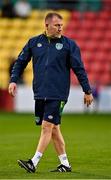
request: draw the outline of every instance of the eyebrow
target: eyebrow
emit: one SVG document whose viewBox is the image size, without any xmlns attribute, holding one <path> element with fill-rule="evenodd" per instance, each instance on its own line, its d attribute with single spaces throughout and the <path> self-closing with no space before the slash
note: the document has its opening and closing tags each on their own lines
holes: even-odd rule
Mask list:
<svg viewBox="0 0 111 180">
<path fill-rule="evenodd" d="M 62 24 L 56 23 L 53 25 L 64 25 Z"/>
</svg>

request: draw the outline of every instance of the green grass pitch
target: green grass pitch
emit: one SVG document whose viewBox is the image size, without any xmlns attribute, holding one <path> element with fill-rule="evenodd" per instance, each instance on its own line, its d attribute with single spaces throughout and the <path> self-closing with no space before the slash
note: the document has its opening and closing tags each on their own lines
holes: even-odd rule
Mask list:
<svg viewBox="0 0 111 180">
<path fill-rule="evenodd" d="M 67 152 L 73 171 L 70 173 L 54 173 L 48 172 L 52 169 L 56 167 L 59 163 L 58 158 L 52 145 L 52 144 L 49 145 L 41 160 L 37 170 L 35 174 L 26 173 L 25 170 L 19 167 L 17 163 L 17 159 L 24 159 L 31 158 L 35 152 L 36 146 L 39 138 L 40 132 L 40 127 L 35 126 L 34 120 L 34 116 L 32 114 L 28 114 L 6 113 L 0 112 L 0 179 L 110 179 L 111 177 L 111 114 L 79 114 L 63 115 L 62 120 L 62 124 L 61 128 L 63 135 L 65 139 Z"/>
</svg>

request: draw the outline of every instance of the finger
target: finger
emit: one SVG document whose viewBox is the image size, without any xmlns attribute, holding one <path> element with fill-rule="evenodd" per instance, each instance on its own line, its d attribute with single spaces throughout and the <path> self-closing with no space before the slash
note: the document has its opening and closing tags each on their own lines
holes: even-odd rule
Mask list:
<svg viewBox="0 0 111 180">
<path fill-rule="evenodd" d="M 14 98 L 15 96 L 15 91 L 13 90 L 11 94 Z"/>
<path fill-rule="evenodd" d="M 87 102 L 87 106 L 88 108 L 90 104 L 91 106 L 92 100 L 88 100 Z"/>
<path fill-rule="evenodd" d="M 9 93 L 12 97 L 13 95 L 14 97 L 13 92 L 11 89 Z"/>
<path fill-rule="evenodd" d="M 11 95 L 11 89 L 10 86 L 8 90 L 10 95 Z"/>
<path fill-rule="evenodd" d="M 15 97 L 16 92 L 16 88 L 14 87 L 12 91 L 12 96 Z"/>
<path fill-rule="evenodd" d="M 89 107 L 89 103 L 87 101 L 87 107 Z"/>
<path fill-rule="evenodd" d="M 86 104 L 86 98 L 84 98 L 84 104 Z"/>
<path fill-rule="evenodd" d="M 13 88 L 9 88 L 9 94 L 14 97 L 15 95 L 15 89 Z"/>
</svg>

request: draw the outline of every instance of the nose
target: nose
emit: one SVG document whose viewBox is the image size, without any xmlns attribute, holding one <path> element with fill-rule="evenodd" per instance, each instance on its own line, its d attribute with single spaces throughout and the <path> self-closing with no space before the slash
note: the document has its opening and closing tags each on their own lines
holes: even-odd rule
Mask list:
<svg viewBox="0 0 111 180">
<path fill-rule="evenodd" d="M 62 26 L 59 26 L 58 30 L 61 31 L 62 31 Z"/>
</svg>

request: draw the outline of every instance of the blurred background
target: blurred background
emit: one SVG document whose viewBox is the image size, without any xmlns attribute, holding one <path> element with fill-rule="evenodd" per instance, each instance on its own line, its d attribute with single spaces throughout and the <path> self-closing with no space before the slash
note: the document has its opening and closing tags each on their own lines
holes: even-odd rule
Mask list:
<svg viewBox="0 0 111 180">
<path fill-rule="evenodd" d="M 88 76 L 93 91 L 94 99 L 95 99 L 93 104 L 90 108 L 86 108 L 83 103 L 83 94 L 78 82 L 75 76 L 71 70 L 71 88 L 70 93 L 69 100 L 65 108 L 65 112 L 107 112 L 107 113 L 111 112 L 111 1 L 109 0 L 26 0 L 1 0 L 0 3 L 0 111 L 19 112 L 33 112 L 34 106 L 33 94 L 31 86 L 32 84 L 32 68 L 31 61 L 28 65 L 18 83 L 18 89 L 17 94 L 15 98 L 11 98 L 8 92 L 8 86 L 12 68 L 15 61 L 22 48 L 26 43 L 28 39 L 32 37 L 42 33 L 44 30 L 44 18 L 47 12 L 52 11 L 56 11 L 62 15 L 64 19 L 64 35 L 65 35 L 74 40 L 75 40 L 80 47 L 82 57 Z"/>
</svg>

